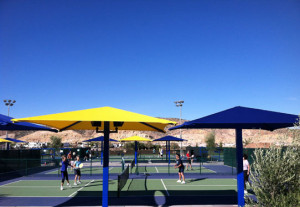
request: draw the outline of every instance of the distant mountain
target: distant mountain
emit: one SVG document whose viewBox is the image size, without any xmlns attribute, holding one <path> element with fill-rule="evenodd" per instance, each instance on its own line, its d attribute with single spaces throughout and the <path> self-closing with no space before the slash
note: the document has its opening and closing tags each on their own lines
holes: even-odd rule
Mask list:
<svg viewBox="0 0 300 207">
<path fill-rule="evenodd" d="M 50 142 L 50 136 L 57 136 L 61 137 L 64 143 L 76 143 L 84 141 L 84 140 L 103 135 L 102 133 L 98 134 L 92 130 L 68 130 L 61 132 L 57 133 L 45 131 L 21 131 L 9 132 L 9 137 L 18 139 L 29 142 Z M 205 144 L 205 136 L 210 132 L 214 131 L 216 136 L 216 144 L 221 142 L 226 145 L 226 144 L 230 145 L 235 144 L 235 131 L 232 129 L 218 129 L 214 130 L 210 129 L 182 129 L 182 138 L 187 140 L 187 142 L 183 142 L 184 147 L 188 145 L 195 146 L 200 146 Z M 243 130 L 243 136 L 244 142 L 246 139 L 248 143 L 270 143 L 277 144 L 283 140 L 287 143 L 291 143 L 291 137 L 285 137 L 287 129 L 281 129 L 271 132 L 263 130 Z M 169 135 L 177 137 L 180 137 L 180 130 L 167 131 L 166 134 L 158 132 L 146 131 L 128 131 L 120 130 L 119 133 L 109 135 L 114 139 L 119 139 L 127 137 L 136 135 L 153 139 L 159 138 L 163 136 Z M 173 118 L 164 118 L 169 120 L 178 122 L 179 124 L 179 119 Z M 188 120 L 182 120 L 182 123 L 186 121 Z M 5 135 L 0 136 L 5 138 Z M 172 126 L 168 126 L 167 129 L 170 127 Z"/>
</svg>

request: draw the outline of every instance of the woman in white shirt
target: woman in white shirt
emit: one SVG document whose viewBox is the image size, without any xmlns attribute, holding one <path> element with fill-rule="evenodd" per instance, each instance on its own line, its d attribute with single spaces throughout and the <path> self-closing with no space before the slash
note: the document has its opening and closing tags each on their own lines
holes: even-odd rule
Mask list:
<svg viewBox="0 0 300 207">
<path fill-rule="evenodd" d="M 243 156 L 243 164 L 244 180 L 244 193 L 247 193 L 246 182 L 250 183 L 249 182 L 249 179 L 248 181 L 250 170 L 250 166 L 248 161 L 248 157 L 245 153 Z"/>
</svg>

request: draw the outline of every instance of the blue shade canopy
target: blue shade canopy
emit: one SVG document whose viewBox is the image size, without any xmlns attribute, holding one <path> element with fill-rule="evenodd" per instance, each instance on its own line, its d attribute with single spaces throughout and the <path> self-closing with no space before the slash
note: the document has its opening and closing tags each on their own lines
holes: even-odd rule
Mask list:
<svg viewBox="0 0 300 207">
<path fill-rule="evenodd" d="M 100 141 L 104 141 L 104 136 L 99 136 L 101 137 L 98 137 L 90 139 L 83 141 L 84 142 L 93 142 Z M 118 140 L 113 139 L 109 139 L 109 141 L 118 142 Z"/>
<path fill-rule="evenodd" d="M 53 129 L 38 125 L 30 123 L 22 122 L 14 123 L 11 121 L 12 117 L 7 116 L 0 114 L 0 130 L 12 131 L 17 130 L 15 131 L 22 130 L 43 130 L 57 132 L 57 130 Z"/>
<path fill-rule="evenodd" d="M 4 139 L 17 143 L 25 143 L 25 141 L 15 139 L 11 138 L 4 138 Z"/>
<path fill-rule="evenodd" d="M 167 136 L 153 140 L 154 141 L 185 141 L 187 140 L 183 139 L 171 136 Z"/>
<path fill-rule="evenodd" d="M 184 128 L 213 128 L 234 129 L 238 128 L 243 129 L 262 129 L 272 131 L 281 128 L 292 127 L 299 120 L 299 116 L 291 114 L 281 113 L 258 109 L 243 107 L 239 106 L 237 107 L 231 108 L 205 117 L 190 121 L 178 126 L 170 128 L 169 130 Z"/>
</svg>

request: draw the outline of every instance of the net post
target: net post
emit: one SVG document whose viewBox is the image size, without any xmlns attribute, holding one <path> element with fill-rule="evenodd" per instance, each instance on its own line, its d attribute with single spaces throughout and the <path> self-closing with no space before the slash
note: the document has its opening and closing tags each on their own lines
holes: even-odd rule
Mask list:
<svg viewBox="0 0 300 207">
<path fill-rule="evenodd" d="M 201 163 L 202 157 L 200 155 L 200 175 L 201 173 L 201 167 L 202 169 Z"/>
<path fill-rule="evenodd" d="M 90 175 L 92 175 L 92 155 L 90 158 Z"/>
<path fill-rule="evenodd" d="M 120 195 L 120 175 L 118 175 L 118 189 L 117 196 L 119 199 Z"/>
</svg>

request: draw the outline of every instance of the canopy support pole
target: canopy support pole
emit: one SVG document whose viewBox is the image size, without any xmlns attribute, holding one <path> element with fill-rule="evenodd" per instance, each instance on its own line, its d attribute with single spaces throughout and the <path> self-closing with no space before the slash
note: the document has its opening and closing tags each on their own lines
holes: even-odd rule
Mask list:
<svg viewBox="0 0 300 207">
<path fill-rule="evenodd" d="M 169 158 L 169 165 L 170 163 L 170 141 L 168 141 L 168 146 L 169 156 L 168 154 Z"/>
<path fill-rule="evenodd" d="M 104 153 L 103 172 L 103 181 L 102 200 L 102 206 L 104 207 L 108 207 L 108 199 L 109 181 L 109 137 L 110 131 L 109 122 L 105 121 L 104 124 Z"/>
<path fill-rule="evenodd" d="M 139 142 L 135 141 L 135 167 L 137 164 L 137 155 L 138 147 L 138 143 Z"/>
<path fill-rule="evenodd" d="M 103 165 L 103 141 L 101 141 L 101 165 Z"/>
<path fill-rule="evenodd" d="M 242 133 L 242 129 L 240 128 L 236 128 L 236 152 L 237 170 L 237 181 L 238 199 L 238 205 L 239 207 L 243 207 L 245 205 L 244 194 L 244 184 L 243 165 L 243 152 Z"/>
<path fill-rule="evenodd" d="M 168 159 L 168 141 L 166 141 L 166 162 Z"/>
</svg>

